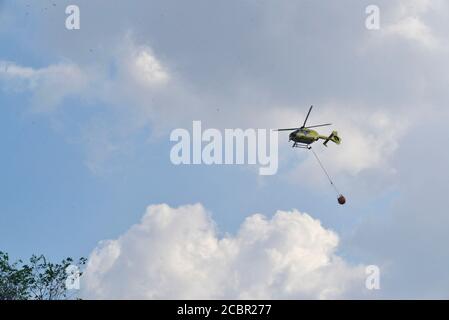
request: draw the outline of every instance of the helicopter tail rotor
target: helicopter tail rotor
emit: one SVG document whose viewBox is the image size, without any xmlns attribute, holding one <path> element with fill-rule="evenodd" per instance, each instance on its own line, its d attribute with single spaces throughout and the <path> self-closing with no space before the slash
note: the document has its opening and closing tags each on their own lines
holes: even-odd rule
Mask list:
<svg viewBox="0 0 449 320">
<path fill-rule="evenodd" d="M 341 139 L 338 135 L 338 133 L 337 131 L 333 131 L 329 136 L 324 142 L 323 144 L 326 146 L 329 141 L 331 141 L 337 144 L 337 145 L 341 143 Z"/>
</svg>

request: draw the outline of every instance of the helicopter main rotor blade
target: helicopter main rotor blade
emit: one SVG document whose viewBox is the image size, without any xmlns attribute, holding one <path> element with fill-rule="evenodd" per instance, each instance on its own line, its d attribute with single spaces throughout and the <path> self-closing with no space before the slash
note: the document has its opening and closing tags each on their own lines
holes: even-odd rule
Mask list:
<svg viewBox="0 0 449 320">
<path fill-rule="evenodd" d="M 292 131 L 300 129 L 298 128 L 285 128 L 281 129 L 274 129 L 274 131 Z"/>
<path fill-rule="evenodd" d="M 331 123 L 327 123 L 327 124 L 316 125 L 304 127 L 305 128 L 313 128 L 327 126 L 332 125 Z"/>
<path fill-rule="evenodd" d="M 311 112 L 313 107 L 313 104 L 309 109 L 309 110 L 302 126 L 302 128 L 304 128 Z"/>
</svg>

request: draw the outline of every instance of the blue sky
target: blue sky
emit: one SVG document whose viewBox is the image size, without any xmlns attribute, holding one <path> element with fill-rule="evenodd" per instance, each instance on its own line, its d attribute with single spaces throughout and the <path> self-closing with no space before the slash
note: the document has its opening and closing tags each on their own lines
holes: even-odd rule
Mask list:
<svg viewBox="0 0 449 320">
<path fill-rule="evenodd" d="M 447 180 L 447 151 L 442 148 L 446 136 L 448 67 L 447 4 L 437 1 L 378 1 L 381 15 L 381 30 L 369 31 L 365 27 L 367 1 L 345 1 L 345 5 L 322 1 L 230 1 L 221 4 L 198 0 L 188 4 L 172 1 L 134 1 L 112 5 L 105 1 L 48 1 L 0 1 L 0 143 L 2 152 L 0 163 L 0 249 L 19 259 L 39 252 L 54 258 L 90 256 L 100 240 L 126 238 L 131 226 L 139 223 L 148 205 L 167 204 L 172 208 L 201 202 L 222 237 L 239 233 L 246 218 L 258 212 L 275 221 L 276 210 L 305 212 L 338 235 L 340 241 L 334 252 L 350 266 L 378 264 L 384 274 L 382 291 L 363 294 L 373 297 L 447 297 L 449 257 L 444 245 L 448 240 L 443 189 Z M 338 207 L 336 196 L 311 156 L 300 150 L 291 150 L 286 134 L 279 139 L 279 171 L 275 176 L 258 176 L 257 168 L 245 166 L 174 166 L 170 161 L 170 131 L 179 127 L 191 130 L 192 120 L 201 120 L 206 128 L 264 128 L 291 127 L 301 122 L 310 104 L 317 106 L 311 116 L 312 123 L 333 122 L 343 141 L 342 146 L 316 147 L 349 203 Z M 77 3 L 81 11 L 81 29 L 70 31 L 65 28 L 65 6 Z M 159 80 L 139 65 L 139 57 L 161 68 L 168 81 Z M 410 204 L 422 197 L 426 203 Z M 188 290 L 178 295 L 189 298 Z"/>
</svg>

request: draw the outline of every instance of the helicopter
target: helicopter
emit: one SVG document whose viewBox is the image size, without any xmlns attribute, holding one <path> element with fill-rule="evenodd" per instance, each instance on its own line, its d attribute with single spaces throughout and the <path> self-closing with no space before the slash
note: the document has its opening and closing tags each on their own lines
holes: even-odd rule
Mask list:
<svg viewBox="0 0 449 320">
<path fill-rule="evenodd" d="M 317 154 L 312 149 L 311 144 L 321 139 L 324 140 L 324 144 L 327 148 L 327 143 L 331 141 L 338 145 L 341 143 L 341 139 L 338 135 L 338 131 L 334 131 L 328 136 L 321 135 L 316 131 L 310 129 L 313 128 L 327 126 L 331 125 L 331 123 L 310 126 L 306 126 L 307 121 L 313 108 L 313 104 L 309 109 L 309 110 L 302 126 L 298 128 L 287 128 L 277 129 L 274 131 L 294 131 L 289 134 L 289 141 L 293 141 L 292 147 L 303 148 L 310 150 L 314 155 L 324 173 L 335 190 L 338 196 L 337 200 L 340 205 L 344 205 L 346 203 L 346 199 L 338 190 Z"/>
<path fill-rule="evenodd" d="M 341 139 L 338 135 L 338 131 L 334 131 L 328 136 L 321 135 L 316 131 L 310 129 L 313 128 L 327 126 L 331 125 L 331 123 L 310 126 L 306 126 L 306 124 L 313 107 L 313 104 L 309 109 L 309 110 L 302 126 L 298 128 L 287 128 L 277 129 L 274 131 L 294 131 L 289 134 L 289 141 L 293 141 L 292 148 L 305 148 L 310 150 L 311 148 L 310 144 L 311 144 L 321 139 L 325 140 L 323 144 L 327 147 L 327 142 L 331 141 L 337 144 L 337 145 L 341 143 Z"/>
</svg>

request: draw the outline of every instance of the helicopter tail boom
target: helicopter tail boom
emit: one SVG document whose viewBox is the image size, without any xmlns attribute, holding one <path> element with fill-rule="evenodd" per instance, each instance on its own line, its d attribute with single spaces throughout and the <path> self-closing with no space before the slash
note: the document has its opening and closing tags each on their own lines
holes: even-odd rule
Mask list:
<svg viewBox="0 0 449 320">
<path fill-rule="evenodd" d="M 338 133 L 337 131 L 333 131 L 326 139 L 323 144 L 326 146 L 329 141 L 331 141 L 337 144 L 337 145 L 341 143 L 341 139 L 338 135 Z"/>
</svg>

